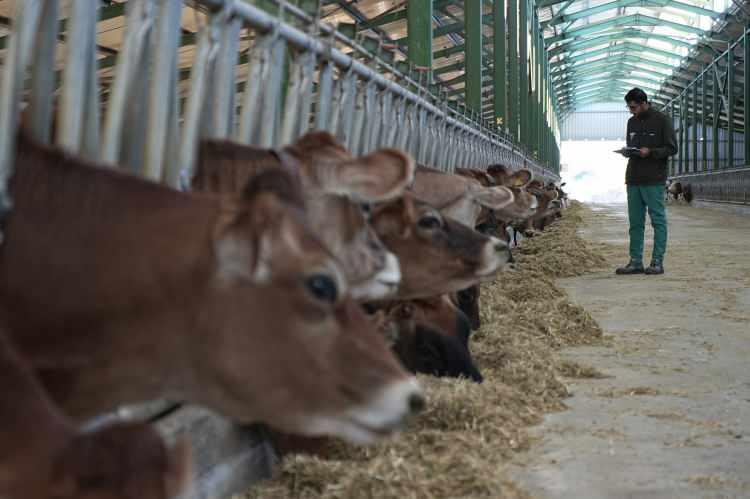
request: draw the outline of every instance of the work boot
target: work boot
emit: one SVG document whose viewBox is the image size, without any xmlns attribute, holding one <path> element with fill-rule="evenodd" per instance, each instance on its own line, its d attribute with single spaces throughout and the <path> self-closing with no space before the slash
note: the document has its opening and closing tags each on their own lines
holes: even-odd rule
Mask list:
<svg viewBox="0 0 750 499">
<path fill-rule="evenodd" d="M 622 275 L 639 274 L 644 273 L 644 268 L 642 263 L 631 260 L 626 266 L 617 268 L 615 273 L 618 275 Z"/>
<path fill-rule="evenodd" d="M 652 260 L 650 265 L 645 270 L 645 274 L 654 275 L 663 274 L 664 270 L 663 265 L 661 260 Z"/>
</svg>

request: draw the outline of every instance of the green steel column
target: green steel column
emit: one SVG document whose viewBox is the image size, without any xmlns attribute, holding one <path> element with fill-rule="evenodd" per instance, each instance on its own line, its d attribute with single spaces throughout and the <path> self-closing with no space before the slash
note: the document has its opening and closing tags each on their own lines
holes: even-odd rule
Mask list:
<svg viewBox="0 0 750 499">
<path fill-rule="evenodd" d="M 727 134 L 727 167 L 730 168 L 734 167 L 734 107 L 735 103 L 733 86 L 734 88 L 734 64 L 733 49 L 730 49 L 727 54 L 727 94 L 728 109 L 726 110 L 728 123 Z"/>
<path fill-rule="evenodd" d="M 685 126 L 684 136 L 685 144 L 685 160 L 683 164 L 682 173 L 688 173 L 690 169 L 691 144 L 690 139 L 690 108 L 691 102 L 690 89 L 689 87 L 684 90 L 683 95 Z"/>
<path fill-rule="evenodd" d="M 508 59 L 509 77 L 508 81 L 509 85 L 508 100 L 508 127 L 513 138 L 517 140 L 519 137 L 519 69 L 518 46 L 519 35 L 518 24 L 518 0 L 508 0 L 507 23 L 508 21 Z"/>
<path fill-rule="evenodd" d="M 702 160 L 701 171 L 705 171 L 708 169 L 707 146 L 707 120 L 706 118 L 708 114 L 707 103 L 707 83 L 706 72 L 703 72 L 701 76 L 701 89 L 702 93 L 701 98 L 701 125 L 702 147 Z"/>
<path fill-rule="evenodd" d="M 528 48 L 530 65 L 529 68 L 530 85 L 529 108 L 529 122 L 528 134 L 531 154 L 535 155 L 537 150 L 536 137 L 536 129 L 538 116 L 537 103 L 538 90 L 537 81 L 537 66 L 535 30 L 535 17 L 532 12 L 529 20 L 531 33 L 530 40 L 530 44 Z"/>
<path fill-rule="evenodd" d="M 687 151 L 688 149 L 687 144 L 688 134 L 686 133 L 687 117 L 687 91 L 682 93 L 680 107 L 680 150 L 681 150 L 678 173 L 682 174 L 686 172 L 687 162 Z"/>
<path fill-rule="evenodd" d="M 713 112 L 712 135 L 712 170 L 717 170 L 720 168 L 719 159 L 719 136 L 720 114 L 720 89 L 718 77 L 715 71 L 713 74 L 712 90 L 713 94 Z"/>
<path fill-rule="evenodd" d="M 744 86 L 744 108 L 743 112 L 744 140 L 744 156 L 743 165 L 750 165 L 750 123 L 748 123 L 748 119 L 750 119 L 750 64 L 747 63 L 750 61 L 750 42 L 746 31 L 743 36 L 744 59 L 743 60 Z"/>
<path fill-rule="evenodd" d="M 677 158 L 676 154 L 669 157 L 669 167 L 670 175 L 673 176 L 677 174 Z M 672 99 L 672 105 L 670 106 L 672 110 L 671 114 L 672 126 L 675 126 L 675 118 L 677 118 L 677 101 Z"/>
<path fill-rule="evenodd" d="M 506 4 L 505 0 L 494 0 L 493 5 L 493 105 L 494 112 L 495 125 L 500 128 L 507 128 L 506 99 L 507 84 L 506 67 L 506 24 L 505 8 Z"/>
<path fill-rule="evenodd" d="M 528 149 L 529 143 L 528 131 L 529 97 L 528 58 L 528 45 L 529 29 L 528 14 L 529 0 L 519 0 L 519 51 L 520 67 L 519 90 L 519 105 L 520 140 Z"/>
<path fill-rule="evenodd" d="M 541 159 L 541 141 L 543 120 L 542 101 L 542 97 L 543 93 L 542 88 L 542 57 L 543 53 L 541 49 L 538 19 L 535 14 L 534 19 L 535 53 L 536 85 L 535 106 L 536 108 L 535 113 L 536 117 L 535 124 L 535 145 L 539 156 Z"/>
<path fill-rule="evenodd" d="M 692 153 L 692 165 L 693 163 L 692 171 L 697 173 L 698 169 L 698 117 L 697 113 L 698 103 L 698 81 L 693 82 L 692 95 L 692 132 L 693 137 L 692 146 L 693 146 Z"/>
<path fill-rule="evenodd" d="M 483 2 L 479 0 L 464 0 L 465 48 L 464 60 L 466 77 L 465 88 L 465 99 L 467 106 L 477 112 L 481 113 L 482 101 L 482 12 Z"/>
<path fill-rule="evenodd" d="M 433 62 L 432 49 L 433 29 L 432 24 L 433 0 L 408 0 L 407 11 L 408 60 L 419 66 L 428 67 L 431 71 Z"/>
</svg>

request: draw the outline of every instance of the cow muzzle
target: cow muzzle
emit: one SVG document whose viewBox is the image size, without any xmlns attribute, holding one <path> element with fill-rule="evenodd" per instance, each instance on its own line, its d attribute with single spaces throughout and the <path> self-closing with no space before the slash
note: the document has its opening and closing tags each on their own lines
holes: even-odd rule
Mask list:
<svg viewBox="0 0 750 499">
<path fill-rule="evenodd" d="M 475 274 L 483 280 L 489 279 L 507 263 L 511 262 L 512 256 L 508 244 L 500 239 L 494 237 L 490 237 L 488 242 L 484 245 L 481 263 Z"/>
<path fill-rule="evenodd" d="M 353 287 L 351 293 L 353 298 L 357 300 L 378 300 L 390 297 L 395 295 L 402 278 L 401 270 L 398 258 L 392 253 L 388 252 L 385 256 L 385 262 L 383 268 L 370 279 L 366 283 Z"/>
</svg>

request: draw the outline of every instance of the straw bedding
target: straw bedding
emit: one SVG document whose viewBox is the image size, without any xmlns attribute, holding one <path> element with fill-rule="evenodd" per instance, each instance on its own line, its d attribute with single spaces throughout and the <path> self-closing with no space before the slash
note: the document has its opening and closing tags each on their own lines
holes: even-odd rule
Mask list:
<svg viewBox="0 0 750 499">
<path fill-rule="evenodd" d="M 514 453 L 529 448 L 530 440 L 525 428 L 539 422 L 544 412 L 564 409 L 563 399 L 569 394 L 561 377 L 596 377 L 601 375 L 589 367 L 556 359 L 555 349 L 572 345 L 595 344 L 601 340 L 601 329 L 587 312 L 569 301 L 564 292 L 555 285 L 553 278 L 578 275 L 601 267 L 605 262 L 596 249 L 578 236 L 577 229 L 590 214 L 584 206 L 574 202 L 561 219 L 536 237 L 524 240 L 516 253 L 515 270 L 501 273 L 496 281 L 482 287 L 480 302 L 483 327 L 472 336 L 472 352 L 486 379 L 481 385 L 462 380 L 419 376 L 429 402 L 427 408 L 406 431 L 377 445 L 360 448 L 331 439 L 323 458 L 300 455 L 285 458 L 274 479 L 258 485 L 235 499 L 276 498 L 426 498 L 525 498 L 529 496 L 504 477 L 503 466 Z"/>
</svg>

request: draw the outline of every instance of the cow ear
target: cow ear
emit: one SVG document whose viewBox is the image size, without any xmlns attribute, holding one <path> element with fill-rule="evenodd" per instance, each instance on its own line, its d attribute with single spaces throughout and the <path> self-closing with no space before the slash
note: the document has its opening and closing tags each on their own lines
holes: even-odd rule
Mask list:
<svg viewBox="0 0 750 499">
<path fill-rule="evenodd" d="M 237 203 L 224 207 L 214 230 L 214 251 L 217 277 L 221 282 L 228 283 L 239 281 L 248 281 L 258 284 L 266 283 L 270 277 L 270 260 L 273 254 L 274 226 L 271 222 L 276 212 L 281 217 L 281 203 L 273 194 L 265 193 L 254 198 L 251 203 Z"/>
<path fill-rule="evenodd" d="M 325 184 L 321 186 L 327 193 L 344 195 L 358 202 L 371 202 L 386 201 L 401 195 L 414 178 L 415 164 L 410 156 L 394 149 L 381 149 L 368 155 L 341 162 L 331 166 L 330 170 L 317 178 Z"/>
<path fill-rule="evenodd" d="M 508 188 L 501 186 L 490 187 L 476 186 L 472 185 L 470 188 L 470 195 L 476 202 L 485 207 L 490 209 L 497 210 L 506 206 L 513 202 L 514 198 L 513 192 Z"/>
<path fill-rule="evenodd" d="M 511 177 L 511 187 L 522 187 L 526 185 L 531 181 L 532 175 L 530 171 L 525 169 L 523 169 L 513 173 Z"/>
</svg>

